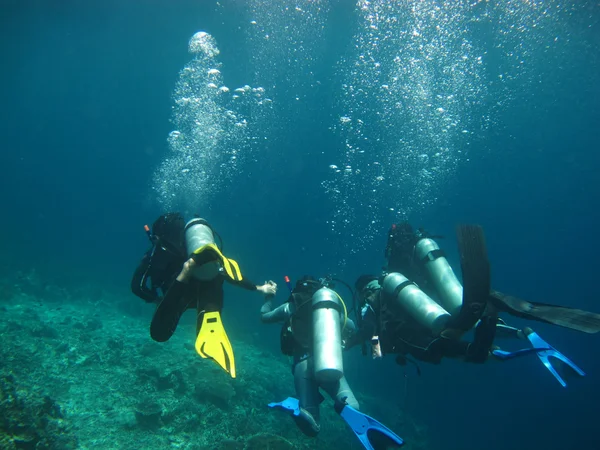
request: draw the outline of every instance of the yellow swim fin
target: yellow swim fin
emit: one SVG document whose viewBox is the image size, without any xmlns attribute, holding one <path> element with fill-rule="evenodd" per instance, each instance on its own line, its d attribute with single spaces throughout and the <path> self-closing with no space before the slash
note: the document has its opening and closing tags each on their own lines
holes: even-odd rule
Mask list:
<svg viewBox="0 0 600 450">
<path fill-rule="evenodd" d="M 224 256 L 218 247 L 214 244 L 205 244 L 194 251 L 194 258 L 199 265 L 217 259 L 220 261 L 225 271 L 229 278 L 235 281 L 242 281 L 243 277 L 237 262 Z"/>
<path fill-rule="evenodd" d="M 205 312 L 203 318 L 203 322 L 195 343 L 195 347 L 198 354 L 203 358 L 208 358 L 212 359 L 231 375 L 232 379 L 236 377 L 234 356 L 233 350 L 221 321 L 220 312 Z"/>
</svg>

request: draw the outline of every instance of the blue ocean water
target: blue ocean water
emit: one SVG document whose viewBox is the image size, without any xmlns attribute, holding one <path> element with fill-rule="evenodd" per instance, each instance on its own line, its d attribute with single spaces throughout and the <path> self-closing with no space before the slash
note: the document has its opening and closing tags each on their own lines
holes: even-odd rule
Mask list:
<svg viewBox="0 0 600 450">
<path fill-rule="evenodd" d="M 252 280 L 296 278 L 305 273 L 334 273 L 352 283 L 358 274 L 380 270 L 388 225 L 403 218 L 445 237 L 443 243 L 454 266 L 459 267 L 453 228 L 458 223 L 480 223 L 485 229 L 495 288 L 528 299 L 599 312 L 595 255 L 600 249 L 596 239 L 600 127 L 600 7 L 593 1 L 440 2 L 315 2 L 234 1 L 54 2 L 5 0 L 0 7 L 2 70 L 0 74 L 2 231 L 5 236 L 0 264 L 7 275 L 34 270 L 49 283 L 61 285 L 88 283 L 127 293 L 132 273 L 148 245 L 142 226 L 169 208 L 206 216 L 224 238 L 226 247 Z M 469 449 L 598 448 L 595 400 L 600 398 L 596 337 L 537 323 L 535 329 L 589 373 L 563 390 L 534 359 L 476 366 L 446 360 L 441 366 L 423 365 L 420 377 L 389 362 L 368 364 L 358 351 L 349 354 L 346 369 L 352 387 L 395 403 L 427 428 L 431 448 Z M 187 50 L 188 40 L 200 30 L 214 36 L 220 55 L 197 64 L 218 64 L 222 83 L 232 96 L 238 86 L 265 89 L 238 109 L 216 97 L 212 110 L 177 109 L 177 84 L 194 57 Z M 277 351 L 278 329 L 260 326 L 257 303 L 236 301 L 234 290 L 227 291 L 226 310 L 235 324 L 234 337 L 257 333 L 264 348 Z M 189 130 L 204 119 L 217 133 L 203 138 L 215 144 L 190 153 L 166 141 L 178 122 Z M 204 170 L 198 192 L 190 188 L 196 181 L 182 181 L 182 170 Z M 208 104 L 204 85 L 188 87 Z M 235 125 L 222 118 L 225 111 L 234 111 Z M 176 159 L 178 155 L 192 156 L 185 167 Z M 240 152 L 234 163 L 232 147 Z"/>
</svg>

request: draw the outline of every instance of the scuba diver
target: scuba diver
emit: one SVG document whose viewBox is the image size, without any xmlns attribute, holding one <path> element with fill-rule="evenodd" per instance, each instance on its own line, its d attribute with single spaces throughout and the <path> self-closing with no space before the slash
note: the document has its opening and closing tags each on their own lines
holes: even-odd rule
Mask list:
<svg viewBox="0 0 600 450">
<path fill-rule="evenodd" d="M 278 408 L 290 413 L 298 428 L 309 437 L 316 437 L 320 430 L 319 404 L 324 400 L 318 389 L 323 389 L 334 401 L 334 409 L 350 426 L 366 449 L 391 449 L 398 448 L 403 444 L 403 440 L 386 427 L 374 419 L 358 411 L 359 405 L 344 375 L 342 354 L 343 344 L 343 336 L 355 328 L 352 320 L 348 318 L 346 308 L 342 299 L 334 290 L 330 279 L 315 280 L 312 276 L 305 276 L 298 281 L 293 289 L 287 276 L 286 281 L 291 294 L 284 304 L 274 308 L 272 295 L 267 295 L 261 310 L 261 319 L 263 323 L 283 323 L 280 339 L 282 353 L 293 357 L 292 370 L 297 398 L 289 397 L 283 401 L 270 403 L 269 407 Z"/>
<path fill-rule="evenodd" d="M 195 348 L 201 357 L 213 359 L 217 363 L 234 378 L 236 376 L 233 350 L 221 321 L 220 313 L 223 307 L 223 285 L 225 281 L 251 291 L 259 291 L 266 295 L 275 295 L 278 286 L 272 282 L 267 282 L 263 285 L 257 285 L 246 279 L 242 275 L 237 262 L 224 256 L 220 248 L 216 245 L 214 236 L 218 235 L 205 219 L 195 218 L 186 223 L 180 213 L 169 213 L 159 217 L 154 223 L 151 230 L 145 225 L 146 232 L 152 244 L 152 248 L 146 253 L 134 274 L 131 284 L 132 292 L 148 302 L 159 303 L 150 324 L 150 333 L 153 340 L 164 343 L 172 336 L 182 315 L 186 310 L 195 308 L 197 312 L 197 323 Z"/>
<path fill-rule="evenodd" d="M 397 354 L 396 362 L 404 366 L 408 360 L 408 355 L 422 361 L 438 364 L 444 357 L 461 358 L 468 362 L 483 363 L 491 356 L 500 361 L 534 353 L 564 388 L 567 384 L 558 369 L 568 368 L 571 373 L 581 376 L 586 375 L 582 370 L 528 327 L 521 330 L 507 325 L 498 315 L 503 312 L 522 318 L 556 325 L 588 333 L 600 332 L 600 315 L 576 309 L 522 300 L 490 289 L 490 269 L 483 232 L 480 226 L 464 225 L 457 227 L 457 234 L 463 279 L 462 286 L 434 238 L 441 237 L 428 234 L 422 229 L 415 231 L 408 222 L 391 226 L 385 253 L 388 263 L 381 276 L 363 274 L 354 285 L 362 302 L 359 331 L 348 340 L 347 347 L 370 340 L 374 359 L 388 353 Z M 531 347 L 512 352 L 504 351 L 493 344 L 496 337 L 506 337 L 530 341 Z M 474 338 L 472 342 L 462 340 L 463 335 L 474 328 Z"/>
</svg>

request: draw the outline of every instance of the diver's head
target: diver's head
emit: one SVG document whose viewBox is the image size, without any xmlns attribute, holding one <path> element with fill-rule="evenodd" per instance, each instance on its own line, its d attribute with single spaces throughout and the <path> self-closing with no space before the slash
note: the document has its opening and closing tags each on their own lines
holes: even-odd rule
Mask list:
<svg viewBox="0 0 600 450">
<path fill-rule="evenodd" d="M 361 275 L 355 283 L 355 288 L 358 294 L 361 304 L 367 303 L 372 304 L 375 300 L 380 289 L 380 286 L 378 281 L 378 277 L 374 275 Z"/>
<path fill-rule="evenodd" d="M 378 279 L 378 277 L 374 275 L 366 274 L 367 275 L 362 275 L 356 280 L 355 284 L 355 288 L 358 293 L 360 293 L 370 282 Z"/>
<path fill-rule="evenodd" d="M 419 238 L 420 234 L 413 229 L 409 222 L 405 221 L 394 225 L 390 234 L 391 235 L 393 234 L 397 245 L 401 247 L 405 250 L 409 250 L 412 251 L 412 249 Z"/>
<path fill-rule="evenodd" d="M 415 246 L 419 239 L 423 237 L 419 231 L 415 232 L 413 228 L 407 221 L 392 225 L 389 231 L 387 245 L 385 251 L 385 256 L 388 262 L 386 270 L 389 272 L 398 272 L 405 273 L 409 271 L 411 266 Z"/>
<path fill-rule="evenodd" d="M 295 290 L 298 291 L 306 290 L 309 285 L 310 284 L 317 283 L 317 281 L 313 276 L 309 275 L 305 275 L 296 281 Z"/>
<path fill-rule="evenodd" d="M 153 238 L 157 239 L 162 247 L 169 251 L 179 254 L 183 247 L 185 221 L 183 217 L 180 213 L 167 213 L 161 216 L 152 224 L 152 232 Z"/>
</svg>

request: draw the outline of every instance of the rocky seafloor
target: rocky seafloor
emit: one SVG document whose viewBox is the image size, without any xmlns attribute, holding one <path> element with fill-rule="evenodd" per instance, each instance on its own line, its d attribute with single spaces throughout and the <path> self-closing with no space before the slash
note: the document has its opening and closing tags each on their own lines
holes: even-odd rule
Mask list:
<svg viewBox="0 0 600 450">
<path fill-rule="evenodd" d="M 126 292 L 110 293 L 92 285 L 68 288 L 45 283 L 33 272 L 0 279 L 0 449 L 155 449 L 174 448 L 195 450 L 212 449 L 250 450 L 259 449 L 363 449 L 361 445 L 345 423 L 333 410 L 329 398 L 321 406 L 321 434 L 315 439 L 304 436 L 284 413 L 270 410 L 265 406 L 268 402 L 295 394 L 288 359 L 247 342 L 232 339 L 236 357 L 237 379 L 232 379 L 213 362 L 199 358 L 193 347 L 194 328 L 190 321 L 184 321 L 169 342 L 159 344 L 150 339 L 147 327 L 154 308 Z M 426 433 L 396 407 L 355 390 L 362 410 L 382 420 L 390 428 L 400 431 L 409 449 L 426 449 Z"/>
</svg>

